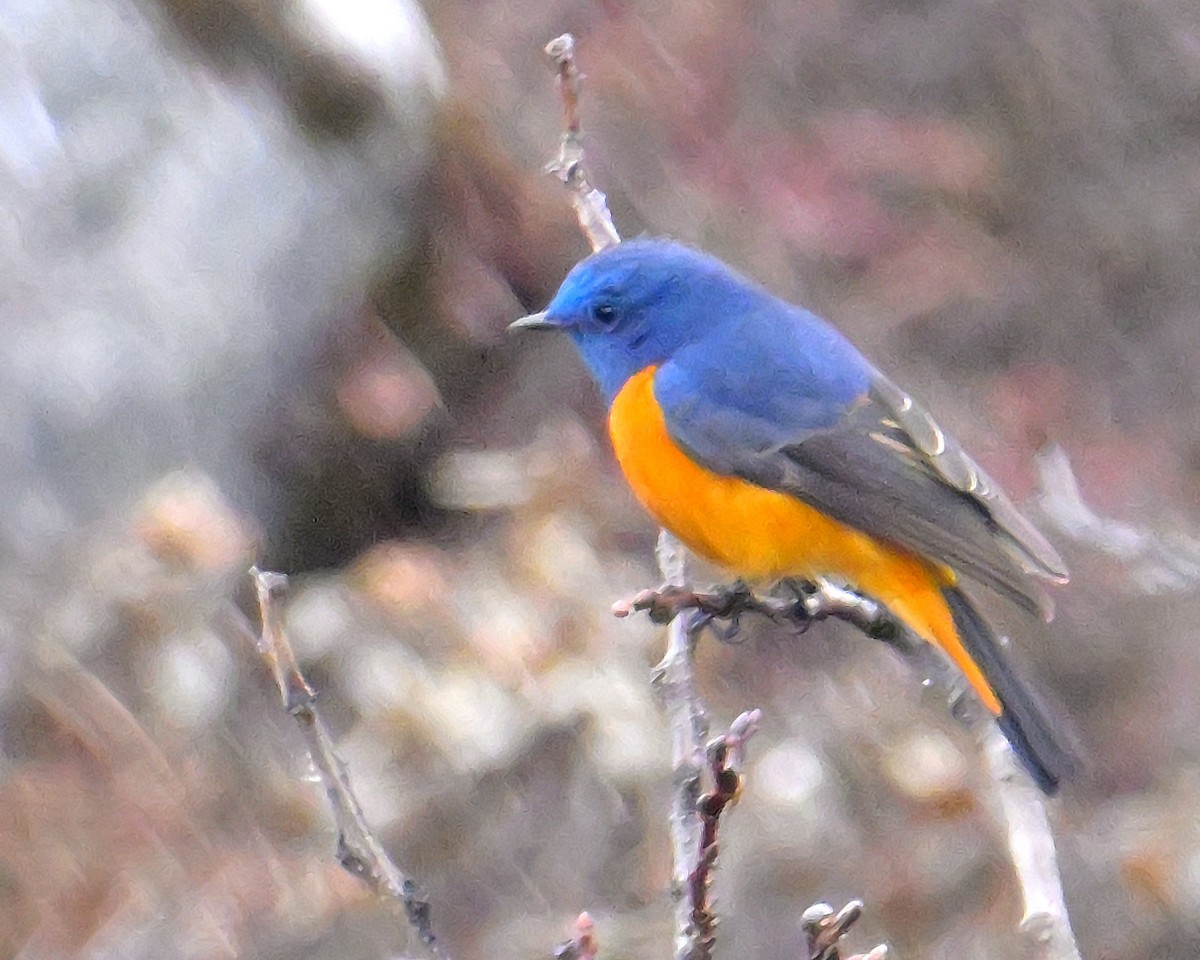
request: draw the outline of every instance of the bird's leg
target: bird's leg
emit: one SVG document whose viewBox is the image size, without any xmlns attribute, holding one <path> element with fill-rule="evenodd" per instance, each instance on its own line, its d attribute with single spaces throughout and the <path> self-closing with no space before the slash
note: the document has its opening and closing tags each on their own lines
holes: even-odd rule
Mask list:
<svg viewBox="0 0 1200 960">
<path fill-rule="evenodd" d="M 700 625 L 708 627 L 715 638 L 719 643 L 730 645 L 736 643 L 741 632 L 741 622 L 740 615 L 735 613 L 727 619 L 719 619 L 711 614 L 703 616 Z"/>
<path fill-rule="evenodd" d="M 739 579 L 729 584 L 715 586 L 706 593 L 700 596 L 706 616 L 706 622 L 712 633 L 721 644 L 733 644 L 741 633 L 741 615 L 752 606 L 754 596 L 747 583 Z"/>
<path fill-rule="evenodd" d="M 816 619 L 812 607 L 813 598 L 819 593 L 819 587 L 811 581 L 793 578 L 787 578 L 778 582 L 777 587 L 787 594 L 787 598 L 776 598 L 776 611 L 773 616 L 777 621 L 789 624 L 800 634 L 806 632 Z"/>
</svg>

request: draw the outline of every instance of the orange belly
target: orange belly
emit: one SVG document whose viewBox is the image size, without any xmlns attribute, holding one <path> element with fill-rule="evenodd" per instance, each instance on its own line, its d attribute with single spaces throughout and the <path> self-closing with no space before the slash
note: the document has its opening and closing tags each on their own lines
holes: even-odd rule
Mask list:
<svg viewBox="0 0 1200 960">
<path fill-rule="evenodd" d="M 653 391 L 653 366 L 632 377 L 612 402 L 609 425 L 616 457 L 635 495 L 657 521 L 681 539 L 688 547 L 739 576 L 759 580 L 792 576 L 804 578 L 827 577 L 848 583 L 854 589 L 883 602 L 921 637 L 942 647 L 957 664 L 988 707 L 999 714 L 1001 704 L 962 645 L 939 588 L 953 582 L 953 574 L 897 546 L 876 539 L 832 519 L 794 496 L 709 471 L 695 462 L 672 441 Z"/>
</svg>

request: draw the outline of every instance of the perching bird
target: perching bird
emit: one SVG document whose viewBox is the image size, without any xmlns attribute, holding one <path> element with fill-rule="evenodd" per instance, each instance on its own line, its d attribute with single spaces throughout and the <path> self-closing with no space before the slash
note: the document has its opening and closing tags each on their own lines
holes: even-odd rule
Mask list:
<svg viewBox="0 0 1200 960">
<path fill-rule="evenodd" d="M 828 577 L 883 603 L 918 635 L 943 649 L 963 673 L 1041 788 L 1051 794 L 1075 764 L 1046 715 L 1007 663 L 1001 645 L 960 588 L 960 577 L 982 584 L 1031 612 L 1047 608 L 1038 579 L 1064 583 L 1068 575 L 1061 557 L 986 474 L 916 402 L 873 367 L 840 333 L 810 312 L 779 299 L 717 259 L 670 241 L 639 238 L 596 253 L 573 268 L 544 312 L 518 320 L 512 328 L 560 329 L 568 333 L 608 399 L 610 433 L 618 462 L 638 499 L 655 518 L 694 551 L 746 580 Z"/>
</svg>

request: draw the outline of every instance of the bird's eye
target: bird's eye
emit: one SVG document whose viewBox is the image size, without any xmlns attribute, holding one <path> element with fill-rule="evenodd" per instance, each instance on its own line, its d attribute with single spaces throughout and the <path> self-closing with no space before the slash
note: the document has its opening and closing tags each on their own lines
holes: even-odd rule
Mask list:
<svg viewBox="0 0 1200 960">
<path fill-rule="evenodd" d="M 594 306 L 591 311 L 593 319 L 600 324 L 604 326 L 610 326 L 616 321 L 617 315 L 616 309 L 612 304 L 606 303 L 601 303 Z"/>
</svg>

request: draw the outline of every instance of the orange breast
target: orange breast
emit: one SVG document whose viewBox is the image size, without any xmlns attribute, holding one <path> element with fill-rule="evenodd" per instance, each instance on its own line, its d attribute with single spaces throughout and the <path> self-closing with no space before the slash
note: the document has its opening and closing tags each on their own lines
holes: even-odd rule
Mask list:
<svg viewBox="0 0 1200 960">
<path fill-rule="evenodd" d="M 616 457 L 635 495 L 650 513 L 694 551 L 745 578 L 763 580 L 791 576 L 810 578 L 823 576 L 842 581 L 888 605 L 920 635 L 946 649 L 992 709 L 999 711 L 999 703 L 962 646 L 939 588 L 953 576 L 900 547 L 874 539 L 831 518 L 796 497 L 713 472 L 695 462 L 671 439 L 653 390 L 654 366 L 632 377 L 611 404 L 609 426 Z"/>
</svg>

